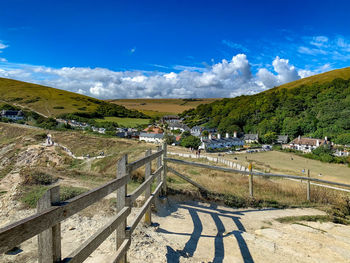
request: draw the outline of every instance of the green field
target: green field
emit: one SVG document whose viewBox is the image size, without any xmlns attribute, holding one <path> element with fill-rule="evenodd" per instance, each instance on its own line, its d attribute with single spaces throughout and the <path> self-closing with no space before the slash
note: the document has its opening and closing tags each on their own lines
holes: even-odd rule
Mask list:
<svg viewBox="0 0 350 263">
<path fill-rule="evenodd" d="M 111 117 L 104 117 L 104 119 L 94 119 L 95 121 L 100 122 L 106 122 L 106 121 L 110 122 L 114 122 L 118 124 L 120 126 L 128 127 L 132 128 L 136 127 L 140 125 L 148 124 L 149 123 L 149 119 L 133 118 L 129 118 Z"/>
</svg>

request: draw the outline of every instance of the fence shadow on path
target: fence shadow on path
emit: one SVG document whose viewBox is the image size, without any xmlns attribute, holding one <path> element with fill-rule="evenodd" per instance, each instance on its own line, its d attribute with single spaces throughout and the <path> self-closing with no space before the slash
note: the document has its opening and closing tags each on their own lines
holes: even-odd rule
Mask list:
<svg viewBox="0 0 350 263">
<path fill-rule="evenodd" d="M 191 203 L 186 203 L 170 205 L 169 213 L 171 214 L 177 211 L 179 208 L 187 210 L 191 218 L 194 227 L 191 233 L 172 232 L 162 228 L 158 228 L 158 232 L 171 235 L 189 236 L 189 238 L 182 250 L 174 250 L 171 246 L 167 246 L 167 262 L 173 263 L 180 262 L 180 257 L 188 258 L 193 257 L 197 249 L 200 238 L 212 238 L 214 249 L 214 258 L 210 261 L 214 263 L 224 262 L 225 254 L 225 249 L 224 238 L 230 236 L 234 237 L 237 242 L 242 258 L 245 263 L 252 263 L 254 262 L 248 246 L 242 234 L 246 231 L 240 219 L 240 215 L 244 215 L 245 213 L 261 211 L 275 210 L 277 209 L 251 209 L 239 211 L 232 211 L 217 208 L 217 204 L 211 204 L 209 207 L 196 202 L 189 202 Z M 211 217 L 216 227 L 216 234 L 212 235 L 203 234 L 203 223 L 198 215 L 200 214 Z M 231 229 L 236 229 L 227 233 L 222 218 L 228 218 L 231 220 L 233 225 Z M 226 228 L 227 226 L 227 220 L 226 222 Z M 226 248 L 226 250 L 231 248 Z"/>
</svg>

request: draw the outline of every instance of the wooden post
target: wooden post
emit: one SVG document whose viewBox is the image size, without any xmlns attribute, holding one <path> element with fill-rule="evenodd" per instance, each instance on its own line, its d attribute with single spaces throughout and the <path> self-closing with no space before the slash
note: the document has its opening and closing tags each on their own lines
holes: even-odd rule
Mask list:
<svg viewBox="0 0 350 263">
<path fill-rule="evenodd" d="M 59 222 L 58 224 L 44 231 L 38 235 L 38 259 L 39 263 L 57 262 L 61 262 L 61 227 Z M 44 195 L 40 198 L 37 204 L 37 211 L 41 212 L 49 208 L 54 204 L 60 202 L 59 185 L 46 191 Z"/>
<path fill-rule="evenodd" d="M 251 198 L 253 198 L 253 180 L 252 167 L 252 163 L 249 163 L 248 170 L 249 168 L 249 193 Z"/>
<path fill-rule="evenodd" d="M 121 246 L 126 238 L 126 233 L 127 219 L 125 219 L 119 226 L 116 231 L 116 251 Z M 127 192 L 127 184 L 124 184 L 126 185 L 120 187 L 117 191 L 117 213 L 121 211 L 125 206 L 125 199 Z M 127 175 L 127 155 L 123 155 L 121 159 L 119 161 L 118 159 L 117 168 L 117 179 Z M 127 262 L 127 258 L 126 253 L 125 254 L 119 262 L 120 263 L 125 263 Z"/>
<path fill-rule="evenodd" d="M 162 165 L 162 156 L 159 156 L 156 160 L 156 170 L 158 170 Z M 155 204 L 156 210 L 159 206 L 159 195 L 158 193 L 155 199 Z M 156 182 L 157 187 L 161 182 L 161 175 L 157 177 Z M 161 151 L 162 147 L 161 146 L 157 146 L 157 150 L 160 151 Z"/>
<path fill-rule="evenodd" d="M 151 224 L 151 206 L 149 206 L 146 211 L 144 221 L 147 226 L 150 226 Z M 151 161 L 145 164 L 145 180 L 147 180 L 151 175 Z M 151 194 L 151 190 L 152 184 L 149 184 L 149 187 L 146 188 L 145 193 L 145 202 L 150 198 Z M 146 151 L 145 155 L 146 157 L 151 155 L 151 151 L 150 149 Z"/>
<path fill-rule="evenodd" d="M 310 201 L 310 180 L 308 180 L 307 183 L 307 201 Z M 308 168 L 307 173 L 308 178 L 310 178 L 310 171 Z"/>
<path fill-rule="evenodd" d="M 165 197 L 167 194 L 166 178 L 167 176 L 167 163 L 165 159 L 167 156 L 167 144 L 165 143 L 163 143 L 163 174 L 162 178 L 163 186 L 162 192 L 164 193 L 162 193 Z"/>
</svg>

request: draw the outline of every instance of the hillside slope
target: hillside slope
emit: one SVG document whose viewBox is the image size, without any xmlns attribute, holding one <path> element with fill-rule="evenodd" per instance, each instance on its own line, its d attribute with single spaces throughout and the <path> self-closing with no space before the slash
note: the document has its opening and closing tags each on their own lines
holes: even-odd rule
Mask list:
<svg viewBox="0 0 350 263">
<path fill-rule="evenodd" d="M 303 85 L 310 85 L 316 83 L 322 84 L 326 82 L 329 82 L 337 78 L 341 78 L 346 80 L 350 78 L 350 67 L 339 69 L 338 69 L 323 73 L 315 75 L 305 78 L 301 79 L 288 83 L 282 85 L 278 87 L 278 89 L 287 88 L 287 89 L 292 88 L 294 88 Z"/>
<path fill-rule="evenodd" d="M 134 110 L 129 110 L 122 106 L 110 103 L 83 95 L 67 91 L 49 87 L 15 80 L 12 79 L 0 78 L 0 103 L 7 103 L 26 108 L 35 111 L 48 117 L 53 117 L 65 113 L 72 113 L 79 112 L 83 114 L 94 114 L 97 110 L 104 116 L 133 117 L 131 118 L 137 117 L 146 118 L 147 116 Z M 111 112 L 113 109 L 113 113 L 111 116 L 107 111 Z"/>
<path fill-rule="evenodd" d="M 199 124 L 206 124 L 211 127 L 216 127 L 222 132 L 244 131 L 246 133 L 259 133 L 259 135 L 266 138 L 279 134 L 285 134 L 293 138 L 299 135 L 306 135 L 320 138 L 327 136 L 341 143 L 350 143 L 350 68 L 340 69 L 283 85 L 261 93 L 249 96 L 246 95 L 214 102 L 210 104 L 198 106 L 195 110 L 191 110 L 187 111 L 182 114 L 186 118 L 185 122 L 191 126 Z"/>
</svg>

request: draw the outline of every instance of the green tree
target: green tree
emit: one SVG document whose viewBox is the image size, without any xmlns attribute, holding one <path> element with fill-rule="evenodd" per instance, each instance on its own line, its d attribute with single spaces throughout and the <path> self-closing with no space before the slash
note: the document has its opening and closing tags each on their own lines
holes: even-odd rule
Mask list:
<svg viewBox="0 0 350 263">
<path fill-rule="evenodd" d="M 188 136 L 182 139 L 180 145 L 187 148 L 191 148 L 198 149 L 199 145 L 200 147 L 201 141 L 198 137 L 196 137 L 191 135 L 189 136 Z"/>
<path fill-rule="evenodd" d="M 277 136 L 275 132 L 270 132 L 266 133 L 266 134 L 262 136 L 262 142 L 267 144 L 271 144 L 275 142 L 277 138 Z"/>
</svg>

